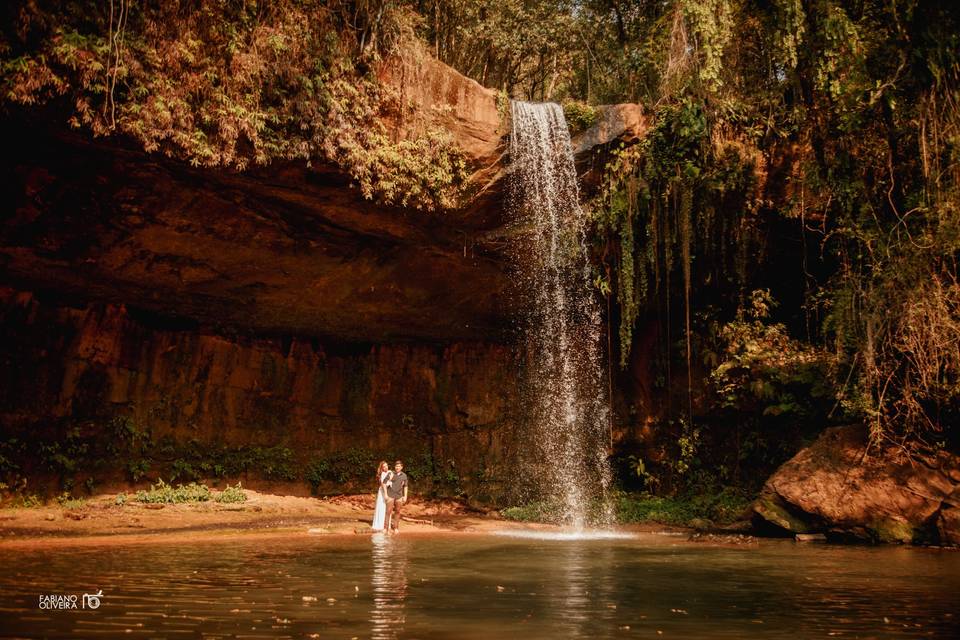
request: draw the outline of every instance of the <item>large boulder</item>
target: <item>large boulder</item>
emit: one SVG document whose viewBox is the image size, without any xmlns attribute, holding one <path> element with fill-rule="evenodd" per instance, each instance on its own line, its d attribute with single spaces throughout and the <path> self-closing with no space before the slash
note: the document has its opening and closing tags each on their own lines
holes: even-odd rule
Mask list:
<svg viewBox="0 0 960 640">
<path fill-rule="evenodd" d="M 960 544 L 960 457 L 945 451 L 909 454 L 903 449 L 887 445 L 869 445 L 866 427 L 856 425 L 827 429 L 816 441 L 778 469 L 768 480 L 753 509 L 760 522 L 793 533 L 826 533 L 828 537 L 884 542 Z"/>
</svg>

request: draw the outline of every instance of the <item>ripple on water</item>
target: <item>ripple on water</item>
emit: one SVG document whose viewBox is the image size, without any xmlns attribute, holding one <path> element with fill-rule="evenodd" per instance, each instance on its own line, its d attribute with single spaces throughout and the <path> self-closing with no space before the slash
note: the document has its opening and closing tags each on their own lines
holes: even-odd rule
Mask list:
<svg viewBox="0 0 960 640">
<path fill-rule="evenodd" d="M 648 544 L 646 534 L 603 529 L 499 531 L 497 536 L 351 537 L 216 542 L 187 545 L 115 546 L 90 553 L 82 549 L 20 551 L 0 548 L 0 627 L 3 637 L 295 637 L 355 637 L 388 640 L 407 638 L 477 640 L 523 636 L 527 640 L 662 637 L 720 640 L 793 640 L 797 638 L 960 638 L 956 593 L 960 593 L 960 554 L 908 548 L 811 546 L 769 541 L 752 549 Z M 84 592 L 102 588 L 104 604 L 96 610 L 57 611 L 38 608 L 38 595 Z"/>
<path fill-rule="evenodd" d="M 539 540 L 553 540 L 566 541 L 589 540 L 632 539 L 638 537 L 634 534 L 625 532 L 597 529 L 595 530 L 544 531 L 528 530 L 504 530 L 494 531 L 493 534 L 499 536 Z"/>
</svg>

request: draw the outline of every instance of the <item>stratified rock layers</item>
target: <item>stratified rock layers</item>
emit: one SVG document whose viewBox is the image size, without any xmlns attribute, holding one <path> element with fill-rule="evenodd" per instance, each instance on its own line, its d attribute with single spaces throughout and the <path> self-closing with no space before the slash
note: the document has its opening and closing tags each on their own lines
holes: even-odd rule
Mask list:
<svg viewBox="0 0 960 640">
<path fill-rule="evenodd" d="M 945 452 L 907 455 L 903 450 L 888 446 L 867 446 L 866 429 L 860 425 L 828 429 L 811 445 L 782 466 L 767 482 L 754 508 L 758 516 L 780 528 L 793 533 L 826 532 L 828 536 L 884 542 L 914 542 L 960 544 L 960 458 Z"/>
<path fill-rule="evenodd" d="M 155 316 L 129 313 L 120 305 L 88 305 L 76 308 L 41 303 L 31 294 L 0 288 L 0 360 L 4 363 L 0 390 L 0 425 L 8 438 L 72 428 L 99 429 L 114 415 L 129 416 L 138 429 L 149 430 L 153 437 L 227 446 L 285 446 L 293 450 L 299 464 L 352 448 L 375 454 L 428 455 L 438 473 L 455 474 L 460 487 L 475 497 L 497 497 L 505 452 L 511 451 L 512 417 L 516 401 L 516 363 L 510 347 L 487 343 L 452 343 L 441 346 L 400 344 L 328 345 L 305 339 L 241 339 L 201 332 L 193 328 L 157 327 Z M 419 490 L 427 491 L 431 478 L 420 478 Z"/>
</svg>

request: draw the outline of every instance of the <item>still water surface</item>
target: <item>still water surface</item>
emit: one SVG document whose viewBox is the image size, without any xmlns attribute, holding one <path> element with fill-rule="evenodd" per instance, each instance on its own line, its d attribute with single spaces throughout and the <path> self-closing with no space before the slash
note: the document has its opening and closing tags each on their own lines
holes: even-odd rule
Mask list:
<svg viewBox="0 0 960 640">
<path fill-rule="evenodd" d="M 662 536 L 590 540 L 541 540 L 482 535 L 405 536 L 392 539 L 373 536 L 248 539 L 213 542 L 24 550 L 0 549 L 0 635 L 5 637 L 296 638 L 771 638 L 960 638 L 960 553 L 909 548 L 812 546 L 783 541 L 764 541 L 757 547 L 719 548 L 675 542 Z M 37 605 L 42 594 L 78 594 L 99 591 L 104 593 L 99 609 L 43 610 Z"/>
</svg>

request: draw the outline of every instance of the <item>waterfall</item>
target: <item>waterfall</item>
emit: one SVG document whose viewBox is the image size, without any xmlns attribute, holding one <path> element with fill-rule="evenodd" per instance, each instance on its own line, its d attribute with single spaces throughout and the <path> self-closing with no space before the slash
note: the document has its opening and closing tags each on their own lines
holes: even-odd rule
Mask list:
<svg viewBox="0 0 960 640">
<path fill-rule="evenodd" d="M 547 503 L 560 502 L 563 522 L 578 529 L 589 523 L 609 522 L 609 508 L 596 509 L 604 503 L 611 476 L 606 454 L 609 441 L 608 407 L 600 351 L 600 315 L 592 284 L 586 234 L 586 215 L 579 202 L 579 192 L 570 138 L 562 109 L 556 104 L 535 104 L 515 101 L 511 103 L 512 122 L 508 206 L 517 223 L 528 228 L 517 248 L 517 264 L 525 303 L 524 330 L 527 340 L 528 361 L 524 393 L 530 439 L 522 460 L 523 472 L 536 497 Z"/>
</svg>

